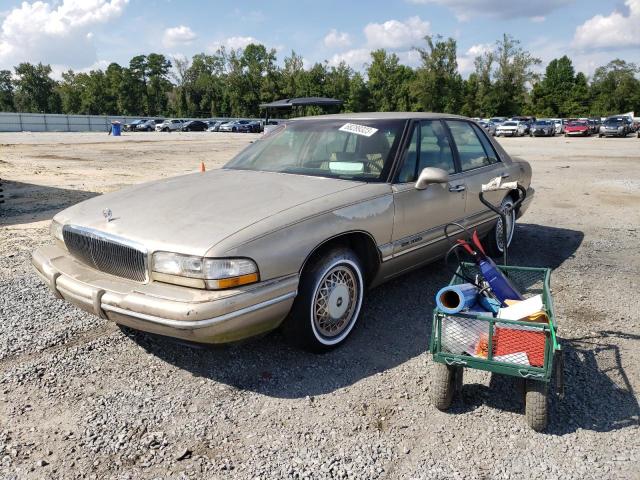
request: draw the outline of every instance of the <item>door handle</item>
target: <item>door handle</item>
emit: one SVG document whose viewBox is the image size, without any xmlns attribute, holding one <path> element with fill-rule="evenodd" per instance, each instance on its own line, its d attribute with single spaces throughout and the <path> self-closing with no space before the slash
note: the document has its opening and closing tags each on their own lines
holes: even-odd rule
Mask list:
<svg viewBox="0 0 640 480">
<path fill-rule="evenodd" d="M 499 176 L 502 178 L 509 178 L 510 176 L 510 174 L 508 173 L 503 173 Z"/>
<path fill-rule="evenodd" d="M 452 192 L 460 192 L 465 191 L 466 187 L 465 186 L 461 184 L 462 185 L 449 186 L 449 191 Z"/>
</svg>

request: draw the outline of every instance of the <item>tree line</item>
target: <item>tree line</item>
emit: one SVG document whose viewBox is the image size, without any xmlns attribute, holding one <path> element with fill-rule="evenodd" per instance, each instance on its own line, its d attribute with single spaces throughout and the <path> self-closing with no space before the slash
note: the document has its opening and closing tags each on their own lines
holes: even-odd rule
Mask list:
<svg viewBox="0 0 640 480">
<path fill-rule="evenodd" d="M 414 48 L 420 57 L 420 65 L 414 68 L 401 64 L 398 56 L 383 49 L 373 50 L 362 74 L 343 63 L 331 67 L 326 60 L 304 68 L 302 57 L 293 51 L 278 64 L 276 51 L 258 43 L 236 50 L 219 49 L 215 54 L 198 53 L 190 59 L 179 58 L 170 59 L 161 54 L 136 55 L 126 67 L 112 62 L 105 70 L 97 69 L 87 72 L 66 71 L 58 81 L 52 78 L 50 65 L 22 63 L 10 70 L 0 70 L 0 111 L 106 115 L 201 117 L 260 117 L 259 104 L 282 98 L 313 96 L 333 97 L 344 100 L 342 111 L 428 111 L 452 113 L 473 117 L 507 116 L 519 114 L 549 117 L 600 116 L 629 111 L 640 111 L 640 69 L 635 64 L 616 59 L 596 69 L 590 78 L 575 69 L 570 58 L 566 56 L 550 61 L 542 75 L 536 68 L 542 61 L 521 47 L 519 41 L 506 34 L 489 50 L 474 59 L 474 71 L 464 80 L 458 70 L 457 43 L 453 38 L 426 36 L 422 46 Z M 310 107 L 295 114 L 318 113 L 316 108 Z"/>
</svg>

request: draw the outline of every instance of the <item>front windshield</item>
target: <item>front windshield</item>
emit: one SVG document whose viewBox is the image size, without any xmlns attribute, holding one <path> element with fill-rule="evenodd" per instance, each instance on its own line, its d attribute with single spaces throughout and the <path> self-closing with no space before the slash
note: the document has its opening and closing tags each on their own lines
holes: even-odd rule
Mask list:
<svg viewBox="0 0 640 480">
<path fill-rule="evenodd" d="M 264 137 L 248 147 L 227 164 L 224 168 L 276 172 L 336 178 L 361 181 L 384 181 L 391 166 L 392 160 L 404 128 L 406 120 L 351 120 L 325 119 L 321 120 L 300 120 L 278 127 Z"/>
<path fill-rule="evenodd" d="M 610 126 L 616 126 L 623 123 L 621 119 L 608 119 L 605 121 L 605 125 Z"/>
<path fill-rule="evenodd" d="M 546 126 L 550 125 L 550 122 L 548 121 L 539 121 L 534 125 L 539 126 Z"/>
<path fill-rule="evenodd" d="M 507 121 L 509 122 L 505 122 L 504 121 L 503 126 L 517 126 L 517 123 L 515 122 L 511 122 Z"/>
</svg>

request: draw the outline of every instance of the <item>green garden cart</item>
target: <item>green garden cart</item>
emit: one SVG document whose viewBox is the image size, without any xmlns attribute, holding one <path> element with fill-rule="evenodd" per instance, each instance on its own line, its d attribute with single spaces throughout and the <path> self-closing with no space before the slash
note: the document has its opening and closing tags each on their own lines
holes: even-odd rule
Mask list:
<svg viewBox="0 0 640 480">
<path fill-rule="evenodd" d="M 434 362 L 433 380 L 430 396 L 435 407 L 443 411 L 448 409 L 455 394 L 461 390 L 463 382 L 463 372 L 466 367 L 516 377 L 524 381 L 525 399 L 525 414 L 528 425 L 536 431 L 543 431 L 548 424 L 549 388 L 552 378 L 556 377 L 556 384 L 559 394 L 563 395 L 562 362 L 562 350 L 557 338 L 554 309 L 550 286 L 551 269 L 507 265 L 506 246 L 504 252 L 504 264 L 498 267 L 519 291 L 524 299 L 537 295 L 542 295 L 544 321 L 517 321 L 502 319 L 476 312 L 444 313 L 436 307 L 433 313 L 430 347 Z M 464 277 L 474 276 L 481 273 L 475 263 L 461 262 L 449 285 L 465 283 Z M 500 210 L 485 202 L 481 193 L 481 200 L 501 216 L 502 225 L 506 225 L 507 212 Z M 506 229 L 503 229 L 503 245 L 507 246 Z"/>
</svg>

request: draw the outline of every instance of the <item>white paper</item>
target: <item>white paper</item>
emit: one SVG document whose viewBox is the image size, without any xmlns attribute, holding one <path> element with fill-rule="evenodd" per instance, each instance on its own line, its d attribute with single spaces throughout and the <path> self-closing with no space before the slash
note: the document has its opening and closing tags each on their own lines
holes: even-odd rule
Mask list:
<svg viewBox="0 0 640 480">
<path fill-rule="evenodd" d="M 530 364 L 527 353 L 525 352 L 517 352 L 493 357 L 493 360 L 506 363 L 512 363 L 529 366 Z"/>
<path fill-rule="evenodd" d="M 497 315 L 497 318 L 509 320 L 520 320 L 543 310 L 542 295 L 537 295 L 526 300 L 514 304 L 508 307 L 500 308 Z"/>
<path fill-rule="evenodd" d="M 350 123 L 347 123 L 338 129 L 344 132 L 351 133 L 367 137 L 371 136 L 379 130 L 368 126 Z"/>
</svg>

